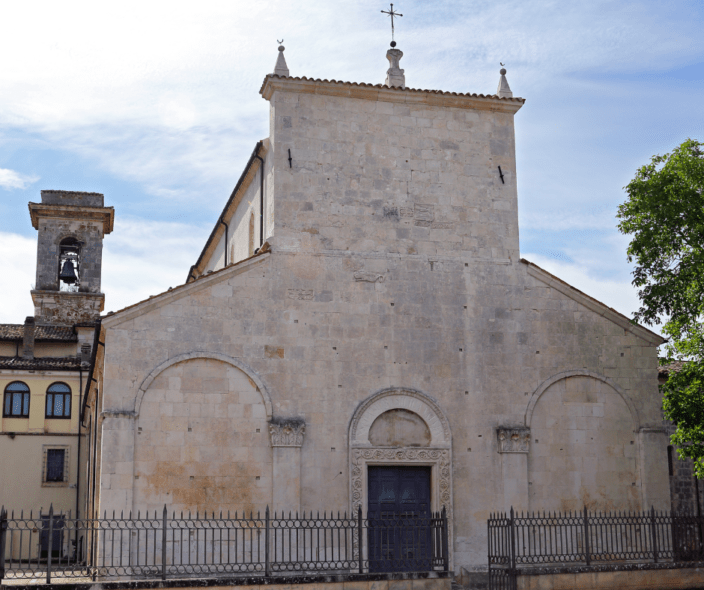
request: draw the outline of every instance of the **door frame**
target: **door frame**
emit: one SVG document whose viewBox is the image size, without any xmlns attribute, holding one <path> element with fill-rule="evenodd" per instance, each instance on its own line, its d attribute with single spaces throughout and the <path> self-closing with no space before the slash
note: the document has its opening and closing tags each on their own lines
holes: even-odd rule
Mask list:
<svg viewBox="0 0 704 590">
<path fill-rule="evenodd" d="M 449 570 L 453 569 L 453 541 L 454 537 L 451 433 L 448 420 L 437 401 L 421 391 L 409 388 L 387 388 L 373 394 L 359 404 L 352 416 L 349 427 L 349 460 L 350 504 L 351 514 L 355 519 L 360 506 L 365 519 L 368 511 L 368 466 L 431 466 L 430 504 L 432 512 L 440 512 L 444 507 L 448 521 Z M 425 447 L 374 447 L 369 441 L 368 434 L 372 424 L 379 415 L 391 409 L 404 409 L 415 413 L 421 417 L 428 426 L 431 434 L 430 446 Z M 355 551 L 359 550 L 358 538 L 355 533 L 354 542 Z M 362 556 L 366 559 L 367 548 L 363 547 Z"/>
</svg>

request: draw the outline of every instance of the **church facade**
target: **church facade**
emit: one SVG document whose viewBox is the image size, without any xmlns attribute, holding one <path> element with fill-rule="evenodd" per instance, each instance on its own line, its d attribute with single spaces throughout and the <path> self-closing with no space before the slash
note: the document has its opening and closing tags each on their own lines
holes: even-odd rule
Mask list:
<svg viewBox="0 0 704 590">
<path fill-rule="evenodd" d="M 395 53 L 386 86 L 290 77 L 281 51 L 275 74 L 266 76 L 260 92 L 270 106 L 270 135 L 257 146 L 185 284 L 103 318 L 87 404 L 99 409 L 99 512 L 173 509 L 177 511 L 321 511 L 420 510 L 418 501 L 449 514 L 452 569 L 482 569 L 486 563 L 486 519 L 493 510 L 637 510 L 670 508 L 667 453 L 657 382 L 660 337 L 519 256 L 514 118 L 525 101 L 513 97 L 503 74 L 497 95 L 483 95 L 407 89 Z"/>
</svg>

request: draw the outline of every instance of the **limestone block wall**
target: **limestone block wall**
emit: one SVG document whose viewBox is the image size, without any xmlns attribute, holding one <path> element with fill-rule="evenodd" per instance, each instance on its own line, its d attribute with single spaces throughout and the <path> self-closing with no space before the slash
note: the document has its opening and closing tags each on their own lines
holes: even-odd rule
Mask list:
<svg viewBox="0 0 704 590">
<path fill-rule="evenodd" d="M 136 422 L 134 465 L 134 504 L 151 512 L 161 510 L 165 504 L 177 512 L 214 512 L 256 511 L 263 504 L 272 504 L 272 451 L 270 447 L 266 409 L 263 398 L 252 381 L 241 371 L 218 360 L 196 358 L 172 365 L 159 374 L 144 393 Z"/>
<path fill-rule="evenodd" d="M 40 218 L 38 230 L 37 261 L 36 281 L 35 288 L 39 290 L 59 290 L 59 244 L 64 238 L 73 237 L 82 242 L 80 258 L 80 291 L 88 293 L 100 293 L 101 283 L 102 250 L 103 230 L 104 226 L 102 221 L 82 219 L 82 220 Z"/>
<path fill-rule="evenodd" d="M 105 421 L 100 509 L 138 509 L 166 501 L 177 474 L 158 479 L 151 459 L 142 459 L 145 422 L 155 437 L 173 442 L 147 446 L 191 455 L 191 465 L 204 475 L 229 477 L 227 502 L 263 509 L 276 492 L 275 465 L 261 458 L 272 451 L 249 431 L 265 419 L 253 416 L 248 425 L 233 418 L 223 421 L 226 407 L 239 405 L 243 391 L 258 391 L 270 417 L 302 419 L 306 428 L 300 451 L 300 488 L 295 495 L 302 510 L 349 510 L 352 470 L 347 445 L 351 418 L 363 400 L 386 388 L 411 388 L 434 400 L 449 422 L 452 478 L 453 567 L 482 568 L 486 559 L 486 519 L 490 512 L 511 507 L 548 509 L 587 499 L 577 479 L 567 486 L 544 486 L 539 494 L 530 491 L 529 471 L 557 477 L 557 465 L 563 465 L 575 477 L 591 467 L 583 452 L 596 448 L 581 439 L 598 431 L 601 466 L 587 488 L 592 509 L 626 509 L 635 505 L 669 509 L 666 439 L 661 423 L 657 380 L 657 338 L 540 271 L 521 263 L 480 262 L 470 257 L 445 257 L 441 262 L 422 254 L 366 252 L 294 252 L 274 247 L 272 252 L 212 274 L 105 319 L 104 411 L 122 413 Z M 502 453 L 496 429 L 526 426 L 529 409 L 539 431 L 555 418 L 549 446 L 543 434 L 530 433 L 533 441 L 524 452 Z M 207 361 L 193 365 L 201 376 L 187 392 L 169 359 L 215 358 L 229 367 Z M 176 420 L 144 405 L 156 391 L 169 411 L 190 412 Z M 219 448 L 245 445 L 248 458 L 223 460 Z M 236 386 L 208 384 L 209 374 L 217 381 L 224 372 L 240 371 Z M 406 434 L 375 432 L 375 440 L 407 444 Z M 237 479 L 238 461 L 252 476 L 255 464 L 260 480 Z M 196 446 L 188 442 L 197 428 L 210 430 Z M 198 417 L 197 426 L 189 424 L 191 408 L 212 413 Z M 204 497 L 209 511 L 225 501 Z M 216 394 L 213 410 L 201 395 Z M 236 438 L 243 429 L 249 429 L 247 437 Z M 261 467 L 272 464 L 269 475 Z"/>
<path fill-rule="evenodd" d="M 280 247 L 320 251 L 390 252 L 414 255 L 464 255 L 479 259 L 518 259 L 518 232 L 513 115 L 522 102 L 437 99 L 392 89 L 384 90 L 357 89 L 352 85 L 266 79 L 262 93 L 271 103 L 270 136 L 275 162 L 275 208 L 274 237 Z M 498 165 L 503 170 L 505 185 L 500 179 Z"/>
<path fill-rule="evenodd" d="M 573 376 L 555 383 L 546 389 L 538 401 L 531 419 L 531 452 L 528 458 L 529 508 L 533 510 L 577 511 L 598 506 L 600 510 L 643 510 L 639 485 L 638 455 L 636 422 L 623 398 L 608 383 L 589 376 Z"/>
</svg>

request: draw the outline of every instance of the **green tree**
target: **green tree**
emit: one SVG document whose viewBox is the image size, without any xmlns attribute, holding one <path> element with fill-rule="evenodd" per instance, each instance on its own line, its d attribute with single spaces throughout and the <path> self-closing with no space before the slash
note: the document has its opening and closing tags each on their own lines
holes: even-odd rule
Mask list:
<svg viewBox="0 0 704 590">
<path fill-rule="evenodd" d="M 670 371 L 668 381 L 661 386 L 665 417 L 674 422 L 678 428 L 670 441 L 677 446 L 680 458 L 693 458 L 696 477 L 704 479 L 704 291 L 704 144 L 690 138 L 668 154 L 654 156 L 650 163 L 640 168 L 625 189 L 629 197 L 618 209 L 619 231 L 633 236 L 627 251 L 629 263 L 635 261 L 633 285 L 638 288 L 641 305 L 634 319 L 649 325 L 658 324 L 666 317 L 662 332 L 669 340 L 665 348 L 668 363 L 678 358 L 688 361 L 679 372 Z"/>
</svg>

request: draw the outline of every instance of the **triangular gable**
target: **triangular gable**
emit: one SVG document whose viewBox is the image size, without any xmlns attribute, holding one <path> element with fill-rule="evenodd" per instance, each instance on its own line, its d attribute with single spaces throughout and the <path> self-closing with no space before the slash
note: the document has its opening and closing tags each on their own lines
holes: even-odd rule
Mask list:
<svg viewBox="0 0 704 590">
<path fill-rule="evenodd" d="M 191 295 L 250 270 L 270 257 L 270 249 L 254 255 L 237 263 L 229 265 L 224 268 L 202 276 L 195 280 L 122 309 L 112 314 L 102 317 L 102 326 L 106 328 L 115 327 L 127 321 L 145 314 L 156 308 L 169 304 L 182 298 Z"/>
<path fill-rule="evenodd" d="M 660 345 L 668 341 L 659 335 L 638 324 L 633 324 L 629 318 L 610 307 L 577 289 L 533 263 L 522 258 L 520 262 L 527 266 L 528 274 L 572 299 L 590 310 L 630 332 L 634 335 L 654 345 Z"/>
</svg>

